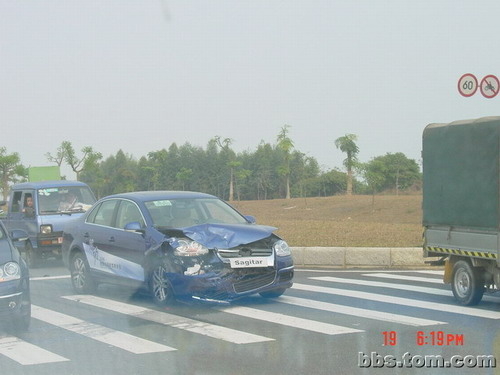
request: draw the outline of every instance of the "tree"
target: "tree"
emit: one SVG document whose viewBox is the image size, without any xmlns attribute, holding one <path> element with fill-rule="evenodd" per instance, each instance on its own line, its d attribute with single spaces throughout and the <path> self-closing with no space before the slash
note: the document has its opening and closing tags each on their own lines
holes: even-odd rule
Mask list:
<svg viewBox="0 0 500 375">
<path fill-rule="evenodd" d="M 76 175 L 76 179 L 79 180 L 80 174 L 84 169 L 94 167 L 101 158 L 102 160 L 102 154 L 98 152 L 95 152 L 91 146 L 87 146 L 83 147 L 81 151 L 84 155 L 80 158 L 78 158 L 72 145 L 70 141 L 63 141 L 59 147 L 55 156 L 54 156 L 49 153 L 46 154 L 46 156 L 49 161 L 57 163 L 60 167 L 63 159 L 71 168 Z"/>
<path fill-rule="evenodd" d="M 294 143 L 288 135 L 290 126 L 285 124 L 281 129 L 277 137 L 277 147 L 283 152 L 284 156 L 284 164 L 278 167 L 278 173 L 285 177 L 286 189 L 286 199 L 291 199 L 290 190 L 290 167 L 291 151 L 294 147 Z"/>
<path fill-rule="evenodd" d="M 397 196 L 400 190 L 405 190 L 411 186 L 421 178 L 419 167 L 416 161 L 412 159 L 408 159 L 403 153 L 400 152 L 396 153 L 387 153 L 386 155 L 375 158 L 385 164 L 386 171 L 384 188 L 388 189 L 394 186 Z"/>
<path fill-rule="evenodd" d="M 385 178 L 385 174 L 387 173 L 386 165 L 380 160 L 374 159 L 368 163 L 362 164 L 360 168 L 362 171 L 363 176 L 367 184 L 369 189 L 372 193 L 372 208 L 374 207 L 375 193 L 383 186 Z"/>
<path fill-rule="evenodd" d="M 49 162 L 51 162 L 56 163 L 60 168 L 65 158 L 65 150 L 63 146 L 63 144 L 61 144 L 58 148 L 55 155 L 53 155 L 50 153 L 49 152 L 45 154 L 46 157 Z"/>
<path fill-rule="evenodd" d="M 15 152 L 11 154 L 7 154 L 7 149 L 4 147 L 0 147 L 0 176 L 1 184 L 3 195 L 3 199 L 7 200 L 9 189 L 9 184 L 14 183 L 18 181 L 18 177 L 22 178 L 26 176 L 27 172 L 25 167 L 20 163 L 20 159 L 19 154 Z"/>
<path fill-rule="evenodd" d="M 244 182 L 246 180 L 251 176 L 252 172 L 251 170 L 245 169 L 240 169 L 235 173 L 236 181 L 240 182 Z M 238 183 L 236 186 L 237 193 L 238 199 L 239 200 L 241 199 L 240 195 L 241 191 L 240 186 L 242 184 Z M 237 162 L 240 163 L 241 166 L 241 162 Z"/>
<path fill-rule="evenodd" d="M 192 178 L 193 174 L 193 170 L 189 168 L 184 168 L 184 167 L 180 169 L 180 170 L 176 175 L 176 179 L 180 181 L 182 184 L 182 190 L 186 190 L 186 183 Z"/>
<path fill-rule="evenodd" d="M 234 169 L 240 165 L 235 159 L 235 155 L 234 151 L 229 147 L 233 142 L 233 140 L 229 138 L 226 138 L 222 140 L 220 136 L 216 136 L 214 139 L 222 150 L 223 156 L 227 158 L 227 165 L 229 166 L 230 170 L 229 196 L 229 201 L 234 201 Z"/>
<path fill-rule="evenodd" d="M 357 156 L 359 149 L 355 142 L 357 140 L 357 136 L 354 134 L 347 134 L 344 136 L 340 137 L 335 140 L 336 147 L 346 154 L 346 158 L 343 163 L 347 170 L 347 186 L 346 195 L 352 195 L 353 177 L 353 170 L 356 164 L 357 160 Z"/>
</svg>

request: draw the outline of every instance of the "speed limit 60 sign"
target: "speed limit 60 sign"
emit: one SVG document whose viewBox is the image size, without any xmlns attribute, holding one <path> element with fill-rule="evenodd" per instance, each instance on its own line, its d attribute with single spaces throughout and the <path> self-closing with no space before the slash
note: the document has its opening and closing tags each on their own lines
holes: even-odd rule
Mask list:
<svg viewBox="0 0 500 375">
<path fill-rule="evenodd" d="M 458 90 L 461 95 L 465 97 L 469 97 L 473 95 L 474 95 L 478 88 L 478 81 L 474 75 L 472 74 L 466 73 L 468 74 L 465 74 L 459 79 L 458 84 Z"/>
</svg>

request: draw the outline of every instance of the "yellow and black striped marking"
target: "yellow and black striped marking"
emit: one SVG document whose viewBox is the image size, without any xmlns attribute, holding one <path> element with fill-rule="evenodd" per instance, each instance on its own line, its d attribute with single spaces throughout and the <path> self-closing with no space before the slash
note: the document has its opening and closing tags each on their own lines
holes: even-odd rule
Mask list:
<svg viewBox="0 0 500 375">
<path fill-rule="evenodd" d="M 498 255 L 492 252 L 476 251 L 465 250 L 445 248 L 441 247 L 427 246 L 424 249 L 430 252 L 457 255 L 467 256 L 480 258 L 493 259 L 497 259 Z"/>
</svg>

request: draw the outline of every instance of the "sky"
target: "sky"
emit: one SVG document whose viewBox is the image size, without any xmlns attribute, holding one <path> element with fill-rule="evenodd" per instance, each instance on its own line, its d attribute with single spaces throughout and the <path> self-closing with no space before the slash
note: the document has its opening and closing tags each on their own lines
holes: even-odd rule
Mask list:
<svg viewBox="0 0 500 375">
<path fill-rule="evenodd" d="M 274 144 L 281 128 L 287 124 L 296 149 L 317 160 L 323 171 L 341 167 L 345 155 L 335 147 L 334 140 L 346 134 L 358 136 L 359 160 L 365 162 L 389 152 L 401 152 L 420 163 L 422 131 L 427 124 L 499 115 L 500 95 L 487 99 L 479 91 L 469 98 L 459 94 L 457 81 L 466 73 L 473 74 L 480 81 L 487 75 L 500 76 L 500 50 L 498 46 L 500 2 L 487 0 L 327 0 L 209 0 L 0 0 L 0 147 L 6 147 L 8 153 L 18 152 L 25 167 L 51 165 L 45 156 L 47 152 L 55 153 L 62 141 L 69 140 L 77 151 L 89 145 L 106 158 L 121 149 L 137 159 L 152 151 L 187 142 L 204 148 L 214 135 L 232 139 L 235 152 L 254 151 L 262 140 Z"/>
</svg>

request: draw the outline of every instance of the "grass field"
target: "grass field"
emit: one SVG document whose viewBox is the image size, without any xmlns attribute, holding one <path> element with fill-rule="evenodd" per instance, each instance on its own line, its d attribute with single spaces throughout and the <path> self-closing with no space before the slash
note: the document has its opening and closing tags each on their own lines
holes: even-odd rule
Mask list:
<svg viewBox="0 0 500 375">
<path fill-rule="evenodd" d="M 276 233 L 285 239 L 291 246 L 364 247 L 419 247 L 422 243 L 422 212 L 421 207 L 422 199 L 421 195 L 385 195 L 375 196 L 374 201 L 372 196 L 339 196 L 315 198 L 300 198 L 259 201 L 242 201 L 230 203 L 242 213 L 255 216 L 259 224 L 274 226 L 280 229 Z"/>
</svg>

